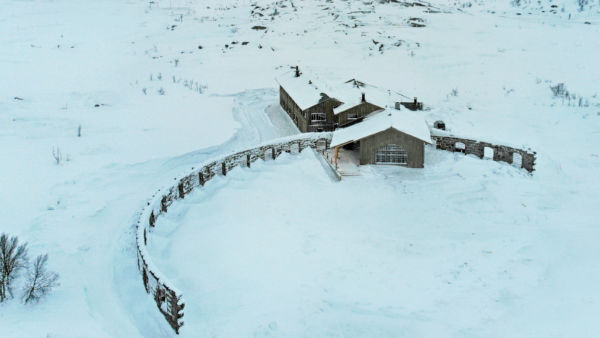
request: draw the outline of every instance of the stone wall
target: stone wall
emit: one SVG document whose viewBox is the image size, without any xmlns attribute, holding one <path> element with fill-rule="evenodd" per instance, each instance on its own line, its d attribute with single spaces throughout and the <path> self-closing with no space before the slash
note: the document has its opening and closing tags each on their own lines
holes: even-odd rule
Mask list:
<svg viewBox="0 0 600 338">
<path fill-rule="evenodd" d="M 484 158 L 485 154 L 485 147 L 489 148 L 493 150 L 493 154 L 492 159 L 495 161 L 502 161 L 512 164 L 514 159 L 514 154 L 517 154 L 521 155 L 521 168 L 523 168 L 530 172 L 534 172 L 536 153 L 530 149 L 525 150 L 502 145 L 497 145 L 491 143 L 451 136 L 432 135 L 432 138 L 435 140 L 437 149 L 474 155 L 480 158 Z"/>
<path fill-rule="evenodd" d="M 156 224 L 157 218 L 168 211 L 170 206 L 178 200 L 183 198 L 195 189 L 201 188 L 216 175 L 226 175 L 229 171 L 238 166 L 250 167 L 257 159 L 276 159 L 282 152 L 293 153 L 298 153 L 307 148 L 322 150 L 328 149 L 333 135 L 329 132 L 323 133 L 306 133 L 273 141 L 269 143 L 206 162 L 198 168 L 192 168 L 188 174 L 175 180 L 167 188 L 158 190 L 146 204 L 137 221 L 136 230 L 136 240 L 138 265 L 146 292 L 152 295 L 159 310 L 177 334 L 184 323 L 183 319 L 185 304 L 182 293 L 166 278 L 154 264 L 146 249 L 151 230 Z M 514 154 L 520 154 L 522 159 L 522 167 L 530 172 L 534 170 L 536 152 L 451 136 L 442 136 L 436 135 L 431 137 L 436 141 L 437 149 L 476 155 L 483 159 L 486 147 L 493 149 L 493 160 L 512 163 Z M 460 142 L 465 147 L 457 146 Z"/>
<path fill-rule="evenodd" d="M 250 167 L 252 163 L 259 159 L 275 159 L 283 152 L 298 153 L 307 148 L 322 150 L 328 148 L 332 137 L 332 133 L 307 133 L 273 141 L 269 143 L 206 162 L 197 169 L 193 168 L 188 174 L 178 179 L 165 189 L 158 190 L 146 204 L 137 222 L 136 229 L 136 237 L 138 265 L 146 292 L 152 295 L 159 310 L 177 334 L 184 323 L 183 319 L 185 304 L 182 293 L 166 278 L 154 264 L 146 249 L 151 230 L 156 224 L 157 218 L 168 211 L 169 207 L 176 201 L 183 198 L 195 189 L 201 188 L 216 175 L 226 175 L 229 171 L 238 166 Z"/>
</svg>

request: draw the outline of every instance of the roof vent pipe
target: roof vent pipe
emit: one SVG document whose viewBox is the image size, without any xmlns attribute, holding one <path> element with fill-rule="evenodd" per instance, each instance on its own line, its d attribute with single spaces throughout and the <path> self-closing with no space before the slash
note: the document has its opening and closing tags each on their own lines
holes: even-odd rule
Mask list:
<svg viewBox="0 0 600 338">
<path fill-rule="evenodd" d="M 417 97 L 414 97 L 414 104 L 417 105 Z"/>
<path fill-rule="evenodd" d="M 365 93 L 362 93 L 361 100 L 361 102 L 366 102 Z"/>
</svg>

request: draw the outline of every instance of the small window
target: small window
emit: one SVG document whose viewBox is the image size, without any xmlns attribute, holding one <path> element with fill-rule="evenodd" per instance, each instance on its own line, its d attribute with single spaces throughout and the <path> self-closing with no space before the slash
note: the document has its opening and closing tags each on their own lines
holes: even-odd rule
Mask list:
<svg viewBox="0 0 600 338">
<path fill-rule="evenodd" d="M 321 112 L 316 112 L 311 114 L 311 122 L 321 122 L 326 121 L 326 114 Z"/>
<path fill-rule="evenodd" d="M 355 120 L 359 118 L 359 114 L 357 113 L 348 113 L 347 118 L 349 120 Z"/>
</svg>

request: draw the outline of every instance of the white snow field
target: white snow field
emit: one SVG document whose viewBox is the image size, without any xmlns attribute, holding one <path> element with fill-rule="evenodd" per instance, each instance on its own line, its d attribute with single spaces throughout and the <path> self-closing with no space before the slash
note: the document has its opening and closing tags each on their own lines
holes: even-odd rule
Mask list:
<svg viewBox="0 0 600 338">
<path fill-rule="evenodd" d="M 427 167 L 423 170 L 375 166 L 364 168 L 360 177 L 345 177 L 340 183 L 331 181 L 311 151 L 305 151 L 297 158 L 290 156 L 247 169 L 236 169 L 224 177 L 216 179 L 172 207 L 163 219 L 159 219 L 149 249 L 156 264 L 182 291 L 186 299 L 186 327 L 181 334 L 224 337 L 245 336 L 395 336 L 466 336 L 489 337 L 536 336 L 594 336 L 598 327 L 595 323 L 600 298 L 597 291 L 600 272 L 598 259 L 596 212 L 582 212 L 593 208 L 594 193 L 568 194 L 576 187 L 544 185 L 545 180 L 530 176 L 523 170 L 489 161 L 428 149 L 426 155 Z M 563 197 L 560 203 L 553 197 L 555 193 Z"/>
<path fill-rule="evenodd" d="M 431 109 L 421 112 L 429 123 L 441 118 L 454 134 L 537 150 L 536 171 L 531 175 L 509 165 L 426 148 L 425 170 L 394 167 L 363 167 L 359 176 L 332 182 L 311 151 L 235 170 L 176 204 L 161 218 L 149 239 L 150 252 L 157 265 L 184 294 L 186 305 L 181 337 L 279 336 L 596 337 L 600 310 L 600 210 L 600 97 L 600 3 L 596 1 L 542 1 L 437 1 L 423 6 L 393 1 L 293 1 L 193 0 L 125 1 L 7 0 L 0 2 L 0 159 L 0 230 L 29 243 L 30 258 L 48 252 L 50 270 L 59 272 L 61 285 L 37 304 L 23 305 L 19 298 L 22 277 L 15 286 L 15 297 L 0 304 L 0 337 L 170 337 L 175 335 L 145 290 L 136 263 L 134 223 L 138 212 L 157 188 L 207 159 L 297 132 L 279 106 L 275 77 L 296 64 L 326 77 L 360 80 L 416 97 Z M 561 82 L 568 92 L 555 97 L 550 88 Z M 51 152 L 61 152 L 58 165 Z"/>
</svg>

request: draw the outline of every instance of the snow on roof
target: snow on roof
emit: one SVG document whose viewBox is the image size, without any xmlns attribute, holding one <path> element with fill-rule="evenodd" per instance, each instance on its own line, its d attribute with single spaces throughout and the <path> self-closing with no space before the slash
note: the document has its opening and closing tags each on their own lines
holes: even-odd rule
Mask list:
<svg viewBox="0 0 600 338">
<path fill-rule="evenodd" d="M 296 78 L 294 69 L 286 72 L 277 77 L 277 81 L 299 106 L 302 111 L 317 104 L 322 97 L 322 93 L 343 103 L 333 110 L 335 115 L 362 103 L 362 95 L 364 92 L 366 101 L 382 108 L 394 107 L 395 103 L 407 98 L 407 97 L 401 94 L 390 90 L 386 90 L 354 79 L 343 81 L 340 79 L 322 79 L 304 68 L 300 68 L 300 76 Z"/>
<path fill-rule="evenodd" d="M 300 69 L 300 77 L 295 77 L 295 70 L 288 71 L 276 78 L 277 81 L 291 97 L 302 110 L 304 110 L 317 104 L 321 98 L 321 93 L 326 93 L 326 86 L 320 82 L 318 77 L 315 75 Z"/>
<path fill-rule="evenodd" d="M 395 102 L 399 102 L 404 99 L 406 99 L 406 97 L 399 93 L 390 90 L 386 90 L 354 79 L 351 79 L 334 88 L 328 95 L 337 99 L 344 103 L 333 110 L 336 115 L 362 103 L 362 94 L 365 93 L 365 101 L 366 101 L 382 108 L 391 108 L 395 106 Z"/>
<path fill-rule="evenodd" d="M 364 138 L 378 133 L 387 129 L 392 128 L 404 133 L 412 136 L 430 144 L 432 143 L 431 139 L 430 130 L 422 116 L 407 110 L 382 110 L 370 116 L 361 122 L 346 128 L 337 129 L 333 134 L 331 143 L 331 147 L 334 147 L 357 141 Z"/>
</svg>

